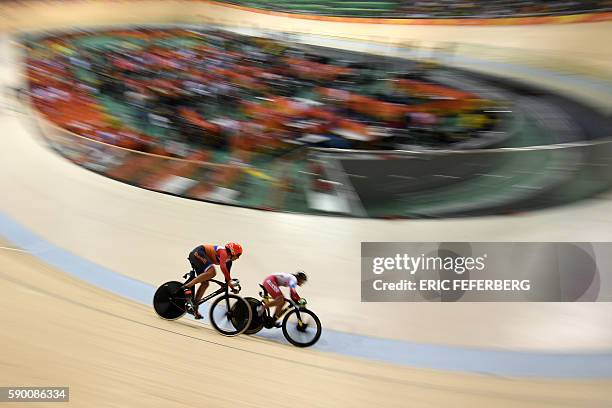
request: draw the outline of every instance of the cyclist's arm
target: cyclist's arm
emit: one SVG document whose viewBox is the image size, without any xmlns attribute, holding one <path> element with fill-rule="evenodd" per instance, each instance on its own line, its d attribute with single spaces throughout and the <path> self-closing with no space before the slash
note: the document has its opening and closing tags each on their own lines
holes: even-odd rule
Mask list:
<svg viewBox="0 0 612 408">
<path fill-rule="evenodd" d="M 297 292 L 296 289 L 297 285 L 297 281 L 294 279 L 292 279 L 289 283 L 290 295 L 291 299 L 295 302 L 298 302 L 301 298 Z"/>
<path fill-rule="evenodd" d="M 222 249 L 219 253 L 220 268 L 225 278 L 225 281 L 228 282 L 231 280 L 230 272 L 232 263 L 230 259 L 227 255 L 227 251 Z"/>
</svg>

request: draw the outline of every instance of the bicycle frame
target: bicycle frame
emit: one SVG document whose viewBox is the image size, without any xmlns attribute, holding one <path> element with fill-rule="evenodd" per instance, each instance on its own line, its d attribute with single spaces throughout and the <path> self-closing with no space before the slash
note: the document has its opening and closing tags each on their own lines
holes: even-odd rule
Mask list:
<svg viewBox="0 0 612 408">
<path fill-rule="evenodd" d="M 301 308 L 291 299 L 284 297 L 284 299 L 288 304 L 289 302 L 289 306 L 284 307 L 284 308 L 278 318 L 279 320 L 292 308 L 296 310 L 296 315 L 298 319 L 298 323 L 301 325 L 302 324 L 302 320 L 300 314 L 300 312 Z M 271 300 L 271 297 L 266 292 L 262 292 L 265 294 L 262 297 L 262 301 L 267 301 Z"/>
<path fill-rule="evenodd" d="M 220 286 L 216 291 L 207 295 L 197 302 L 197 307 L 209 300 L 223 293 L 228 294 L 228 290 L 229 288 L 227 284 L 223 282 L 219 281 L 215 279 L 211 279 L 207 282 L 213 282 Z M 189 282 L 195 278 L 195 274 L 193 271 L 188 274 L 190 276 L 185 283 Z M 194 290 L 195 292 L 195 287 Z"/>
<path fill-rule="evenodd" d="M 213 282 L 219 285 L 221 287 L 214 292 L 204 297 L 199 301 L 197 303 L 198 306 L 215 297 L 223 293 L 228 293 L 228 288 L 227 284 L 224 283 L 213 279 L 211 279 L 207 282 Z"/>
</svg>

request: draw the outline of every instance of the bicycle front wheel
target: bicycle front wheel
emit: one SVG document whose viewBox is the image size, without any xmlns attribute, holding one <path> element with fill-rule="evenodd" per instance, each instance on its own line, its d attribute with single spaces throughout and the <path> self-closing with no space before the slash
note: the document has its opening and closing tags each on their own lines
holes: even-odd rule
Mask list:
<svg viewBox="0 0 612 408">
<path fill-rule="evenodd" d="M 227 336 L 235 336 L 240 334 L 247 330 L 251 322 L 252 317 L 252 313 L 250 305 L 246 300 L 239 296 L 231 294 L 227 294 L 219 297 L 211 304 L 209 316 L 212 326 L 221 334 Z"/>
<path fill-rule="evenodd" d="M 303 309 L 298 312 L 295 310 L 290 311 L 283 320 L 282 325 L 282 330 L 285 337 L 292 345 L 299 347 L 308 347 L 313 345 L 320 339 L 322 328 L 320 321 L 316 315 L 310 310 Z"/>
</svg>

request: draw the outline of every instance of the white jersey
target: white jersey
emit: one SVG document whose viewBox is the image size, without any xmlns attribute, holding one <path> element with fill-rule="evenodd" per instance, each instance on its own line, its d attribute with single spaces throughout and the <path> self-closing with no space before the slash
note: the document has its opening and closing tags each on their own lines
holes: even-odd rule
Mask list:
<svg viewBox="0 0 612 408">
<path fill-rule="evenodd" d="M 277 274 L 274 274 L 277 285 L 280 286 L 288 287 L 291 289 L 295 290 L 298 285 L 297 284 L 297 279 L 294 275 L 285 273 L 281 273 Z"/>
</svg>

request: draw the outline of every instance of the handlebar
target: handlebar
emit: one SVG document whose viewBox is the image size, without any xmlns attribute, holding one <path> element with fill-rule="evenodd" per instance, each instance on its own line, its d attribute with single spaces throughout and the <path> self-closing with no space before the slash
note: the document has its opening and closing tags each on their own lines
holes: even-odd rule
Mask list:
<svg viewBox="0 0 612 408">
<path fill-rule="evenodd" d="M 234 287 L 234 289 L 232 289 L 232 292 L 235 294 L 239 293 L 241 291 L 241 287 L 239 279 L 232 279 L 231 282 Z"/>
<path fill-rule="evenodd" d="M 291 299 L 292 298 L 285 298 L 287 297 L 283 298 L 293 307 L 298 309 L 302 309 L 306 308 L 307 303 L 304 298 L 301 299 L 304 299 L 304 304 L 301 305 Z"/>
</svg>

